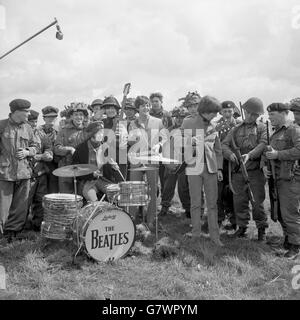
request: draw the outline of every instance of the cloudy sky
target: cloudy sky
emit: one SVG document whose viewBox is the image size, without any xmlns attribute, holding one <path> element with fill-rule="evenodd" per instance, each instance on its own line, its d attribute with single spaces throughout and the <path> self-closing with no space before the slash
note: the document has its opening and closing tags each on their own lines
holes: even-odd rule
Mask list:
<svg viewBox="0 0 300 320">
<path fill-rule="evenodd" d="M 169 110 L 179 104 L 177 100 L 189 91 L 196 90 L 202 95 L 211 94 L 222 100 L 244 101 L 251 96 L 259 96 L 266 106 L 271 102 L 288 100 L 300 95 L 300 0 L 158 0 L 83 0 L 0 0 L 0 55 L 46 26 L 57 17 L 65 38 L 61 41 L 56 40 L 54 26 L 0 61 L 0 119 L 8 115 L 8 103 L 15 98 L 25 98 L 31 101 L 34 109 L 38 110 L 47 105 L 53 105 L 61 108 L 72 101 L 83 101 L 89 103 L 95 98 L 101 98 L 112 93 L 121 99 L 123 86 L 127 81 L 132 83 L 131 97 L 140 94 L 148 95 L 154 91 L 161 91 L 164 95 L 164 107 Z"/>
</svg>

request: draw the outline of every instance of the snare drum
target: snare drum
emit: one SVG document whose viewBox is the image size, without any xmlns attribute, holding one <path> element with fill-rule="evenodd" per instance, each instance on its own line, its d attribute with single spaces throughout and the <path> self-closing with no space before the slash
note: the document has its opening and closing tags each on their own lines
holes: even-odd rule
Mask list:
<svg viewBox="0 0 300 320">
<path fill-rule="evenodd" d="M 119 185 L 117 184 L 108 184 L 106 188 L 106 192 L 107 198 L 110 203 L 117 203 L 119 193 L 120 189 Z"/>
<path fill-rule="evenodd" d="M 118 197 L 118 205 L 121 206 L 144 206 L 148 204 L 150 199 L 148 195 L 148 188 L 147 184 L 143 181 L 127 181 L 125 182 L 120 182 L 119 185 L 120 189 L 120 193 Z"/>
<path fill-rule="evenodd" d="M 77 198 L 77 204 L 76 206 L 75 195 L 69 194 L 60 193 L 58 194 L 48 194 L 43 197 L 42 203 L 44 210 L 44 216 L 43 221 L 41 227 L 41 235 L 47 238 L 61 240 L 72 239 L 72 235 L 71 226 L 73 221 L 77 214 L 77 209 L 79 210 L 83 205 L 83 198 L 78 195 Z"/>
<path fill-rule="evenodd" d="M 76 243 L 79 249 L 84 248 L 85 251 L 89 256 L 98 261 L 106 261 L 114 259 L 115 260 L 124 257 L 133 245 L 135 238 L 135 226 L 129 214 L 117 207 L 107 202 L 99 202 L 92 202 L 80 210 L 80 215 L 75 218 L 72 227 L 73 235 L 73 239 Z"/>
</svg>

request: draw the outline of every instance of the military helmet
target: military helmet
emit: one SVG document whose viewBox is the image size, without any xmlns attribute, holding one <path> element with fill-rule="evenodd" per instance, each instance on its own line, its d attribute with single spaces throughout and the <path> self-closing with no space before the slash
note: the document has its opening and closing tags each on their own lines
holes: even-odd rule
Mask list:
<svg viewBox="0 0 300 320">
<path fill-rule="evenodd" d="M 183 100 L 183 106 L 187 108 L 191 105 L 196 104 L 198 104 L 200 102 L 201 98 L 200 94 L 196 91 L 194 92 L 188 92 L 188 94 L 183 98 L 179 99 L 179 101 Z"/>
<path fill-rule="evenodd" d="M 250 113 L 259 114 L 259 115 L 264 113 L 263 103 L 260 98 L 255 97 L 253 97 L 249 99 L 242 105 L 242 108 L 246 110 L 246 111 Z"/>
<path fill-rule="evenodd" d="M 115 97 L 111 95 L 111 96 L 106 97 L 103 102 L 102 107 L 103 108 L 110 106 L 112 106 L 116 108 L 117 109 L 121 109 L 120 105 L 118 101 Z"/>
<path fill-rule="evenodd" d="M 70 117 L 74 112 L 79 112 L 79 111 L 83 112 L 83 113 L 86 117 L 89 116 L 88 109 L 88 105 L 82 102 L 73 102 L 65 109 L 67 110 L 66 114 L 66 118 Z"/>
<path fill-rule="evenodd" d="M 295 98 L 291 100 L 290 103 L 290 110 L 293 112 L 297 111 L 300 112 L 300 98 Z"/>
<path fill-rule="evenodd" d="M 135 106 L 135 98 L 126 98 L 125 103 L 125 107 L 123 108 L 128 109 L 133 109 L 137 111 L 137 108 Z"/>
</svg>

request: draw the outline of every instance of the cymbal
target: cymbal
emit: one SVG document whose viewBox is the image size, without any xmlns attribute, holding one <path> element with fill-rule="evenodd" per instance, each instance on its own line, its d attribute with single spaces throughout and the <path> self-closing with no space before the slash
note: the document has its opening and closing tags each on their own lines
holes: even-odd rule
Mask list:
<svg viewBox="0 0 300 320">
<path fill-rule="evenodd" d="M 179 162 L 178 160 L 164 157 L 159 155 L 148 155 L 150 156 L 144 155 L 146 156 L 133 156 L 134 161 L 135 160 L 150 162 L 156 162 L 169 163 L 178 164 Z"/>
<path fill-rule="evenodd" d="M 98 170 L 98 169 L 96 166 L 87 164 L 76 164 L 74 165 L 70 165 L 59 168 L 53 171 L 53 173 L 55 176 L 62 177 L 72 177 L 77 176 L 75 177 L 87 175 L 92 173 Z"/>
<path fill-rule="evenodd" d="M 153 167 L 147 166 L 149 167 L 145 166 L 141 166 L 141 167 L 134 168 L 130 168 L 129 171 L 150 171 L 159 170 L 159 168 L 157 167 Z"/>
</svg>

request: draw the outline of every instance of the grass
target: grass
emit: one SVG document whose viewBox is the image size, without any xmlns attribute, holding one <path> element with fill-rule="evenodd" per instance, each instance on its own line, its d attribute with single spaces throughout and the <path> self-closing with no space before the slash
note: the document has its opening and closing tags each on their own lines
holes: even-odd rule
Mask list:
<svg viewBox="0 0 300 320">
<path fill-rule="evenodd" d="M 190 230 L 188 220 L 174 215 L 168 215 L 159 219 L 171 240 L 178 243 L 178 255 L 166 259 L 160 258 L 152 254 L 152 250 L 155 240 L 152 235 L 146 242 L 136 242 L 134 249 L 126 258 L 110 263 L 98 263 L 89 259 L 84 255 L 79 255 L 74 264 L 72 256 L 77 249 L 72 242 L 49 241 L 34 233 L 29 234 L 29 239 L 16 242 L 0 249 L 0 264 L 5 267 L 7 274 L 7 291 L 0 290 L 0 299 L 86 299 L 90 300 L 110 298 L 115 299 L 160 299 L 164 300 L 173 299 L 202 299 L 228 300 L 237 299 L 245 300 L 252 299 L 300 299 L 300 291 L 293 290 L 291 285 L 292 277 L 291 270 L 293 266 L 300 263 L 300 261 L 288 261 L 281 256 L 281 251 L 255 241 L 256 229 L 251 222 L 248 231 L 248 239 L 238 240 L 232 239 L 225 233 L 220 236 L 226 247 L 220 249 L 214 246 L 209 239 L 204 237 L 197 241 L 185 238 L 184 233 Z M 281 235 L 280 227 L 271 221 L 268 233 L 269 238 L 275 238 Z M 160 234 L 161 237 L 167 234 Z"/>
</svg>

